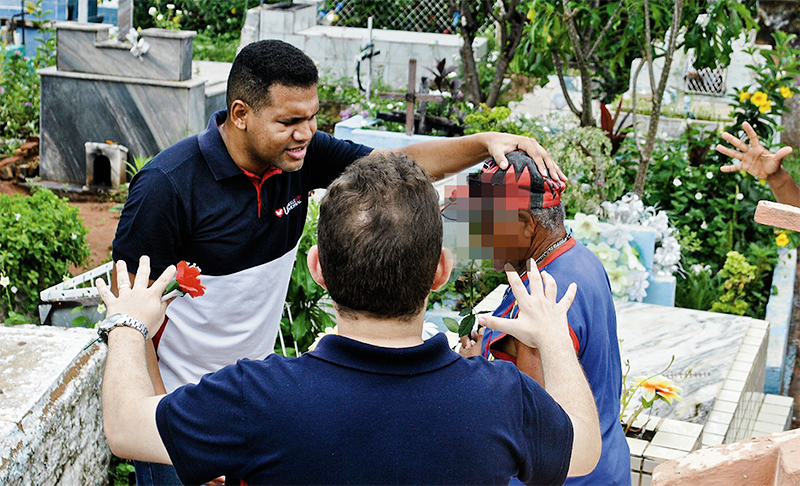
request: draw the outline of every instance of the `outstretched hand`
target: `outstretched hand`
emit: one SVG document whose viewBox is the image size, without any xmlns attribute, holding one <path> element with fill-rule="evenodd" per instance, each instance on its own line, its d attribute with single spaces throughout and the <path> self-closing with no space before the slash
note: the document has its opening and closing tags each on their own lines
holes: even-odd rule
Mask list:
<svg viewBox="0 0 800 486">
<path fill-rule="evenodd" d="M 103 279 L 97 279 L 96 284 L 99 294 L 106 306 L 108 316 L 120 313 L 124 313 L 140 321 L 147 326 L 150 336 L 154 336 L 163 322 L 166 309 L 169 302 L 162 302 L 161 298 L 167 286 L 174 278 L 176 271 L 175 266 L 169 266 L 153 284 L 148 287 L 150 272 L 149 256 L 141 256 L 133 287 L 131 285 L 125 261 L 121 260 L 116 263 L 118 296 L 114 295 Z"/>
<path fill-rule="evenodd" d="M 490 133 L 491 137 L 487 143 L 487 150 L 489 154 L 502 169 L 507 169 L 509 164 L 506 155 L 517 150 L 521 150 L 527 153 L 533 160 L 540 173 L 553 179 L 565 182 L 569 180 L 543 147 L 533 138 L 510 134 L 500 133 Z"/>
<path fill-rule="evenodd" d="M 516 271 L 508 265 L 506 271 L 509 283 L 519 308 L 519 313 L 517 319 L 508 319 L 486 316 L 479 316 L 479 324 L 491 329 L 510 334 L 529 347 L 544 347 L 559 340 L 571 346 L 567 314 L 577 292 L 577 284 L 571 283 L 562 299 L 556 303 L 557 285 L 552 276 L 545 272 L 540 273 L 532 259 L 528 273 L 530 290 L 529 294 Z"/>
<path fill-rule="evenodd" d="M 722 133 L 723 139 L 732 145 L 736 150 L 718 144 L 715 150 L 741 162 L 723 166 L 720 171 L 729 172 L 744 170 L 753 176 L 762 179 L 766 179 L 780 169 L 782 159 L 792 152 L 792 147 L 783 147 L 774 154 L 761 145 L 759 138 L 754 129 L 748 122 L 743 122 L 742 127 L 748 136 L 750 144 L 744 142 L 727 132 Z"/>
</svg>

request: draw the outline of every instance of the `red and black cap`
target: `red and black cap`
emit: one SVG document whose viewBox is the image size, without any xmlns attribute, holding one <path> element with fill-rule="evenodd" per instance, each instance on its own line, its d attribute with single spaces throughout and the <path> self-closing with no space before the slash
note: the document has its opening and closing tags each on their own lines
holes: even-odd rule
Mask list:
<svg viewBox="0 0 800 486">
<path fill-rule="evenodd" d="M 561 193 L 566 189 L 566 184 L 562 181 L 541 175 L 532 158 L 522 151 L 516 151 L 506 155 L 509 164 L 507 169 L 502 169 L 492 158 L 485 161 L 481 172 L 467 175 L 467 187 L 456 187 L 450 198 L 450 204 L 446 204 L 442 209 L 443 216 L 447 219 L 458 221 L 455 202 L 457 198 L 467 197 L 472 198 L 484 198 L 489 197 L 502 200 L 504 209 L 512 210 L 525 209 L 542 209 L 558 206 L 561 202 Z"/>
</svg>

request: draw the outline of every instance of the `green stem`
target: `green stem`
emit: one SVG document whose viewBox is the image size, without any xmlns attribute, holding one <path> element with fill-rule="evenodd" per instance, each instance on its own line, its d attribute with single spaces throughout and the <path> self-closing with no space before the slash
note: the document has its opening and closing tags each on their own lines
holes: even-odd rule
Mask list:
<svg viewBox="0 0 800 486">
<path fill-rule="evenodd" d="M 164 295 L 165 295 L 174 290 L 182 290 L 178 281 L 177 280 L 173 280 L 170 284 L 168 284 L 163 294 Z"/>
</svg>

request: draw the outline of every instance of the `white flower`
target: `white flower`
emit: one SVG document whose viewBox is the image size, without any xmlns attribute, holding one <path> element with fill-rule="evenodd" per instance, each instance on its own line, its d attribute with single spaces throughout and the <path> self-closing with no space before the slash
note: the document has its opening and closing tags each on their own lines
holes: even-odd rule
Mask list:
<svg viewBox="0 0 800 486">
<path fill-rule="evenodd" d="M 614 225 L 601 233 L 602 239 L 606 241 L 610 246 L 618 248 L 624 248 L 629 245 L 629 242 L 633 240 L 633 236 L 627 231 L 618 225 Z"/>
<path fill-rule="evenodd" d="M 708 178 L 709 180 L 713 178 L 713 173 L 709 171 L 709 172 L 706 173 L 707 180 Z"/>
<path fill-rule="evenodd" d="M 584 183 L 580 185 L 580 191 L 586 193 L 590 191 L 591 191 L 591 187 L 588 183 Z"/>
<path fill-rule="evenodd" d="M 744 197 L 743 193 L 737 193 L 736 195 L 736 199 L 740 201 L 744 199 Z"/>
<path fill-rule="evenodd" d="M 631 300 L 640 302 L 648 295 L 646 290 L 649 286 L 648 276 L 650 275 L 645 271 L 632 272 L 631 277 L 632 282 L 628 290 L 628 299 Z"/>
<path fill-rule="evenodd" d="M 699 201 L 703 198 L 703 195 L 699 192 L 695 194 L 695 199 Z"/>
<path fill-rule="evenodd" d="M 77 235 L 73 233 L 72 233 L 70 237 L 71 237 L 71 241 L 72 239 L 73 241 L 77 239 Z"/>
<path fill-rule="evenodd" d="M 16 294 L 18 291 L 18 290 L 16 286 L 12 286 L 10 289 L 12 293 Z"/>
<path fill-rule="evenodd" d="M 21 214 L 19 213 L 15 213 L 14 218 L 15 216 L 15 221 L 19 221 L 21 217 Z"/>
<path fill-rule="evenodd" d="M 607 271 L 611 268 L 617 268 L 617 261 L 621 253 L 618 249 L 613 248 L 605 242 L 601 242 L 598 244 L 591 244 L 585 245 L 600 259 Z"/>
<path fill-rule="evenodd" d="M 162 21 L 164 17 L 163 14 L 161 14 L 159 13 L 156 18 L 158 21 Z"/>
<path fill-rule="evenodd" d="M 101 314 L 105 314 L 107 309 L 106 310 L 106 306 L 101 302 L 97 307 L 97 312 Z"/>
<path fill-rule="evenodd" d="M 178 9 L 177 11 L 176 9 L 176 15 L 180 16 L 181 14 L 182 16 L 182 10 Z"/>
<path fill-rule="evenodd" d="M 319 332 L 316 339 L 311 345 L 307 351 L 313 351 L 317 346 L 321 339 L 328 335 L 334 335 L 338 334 L 338 325 L 333 327 L 326 327 L 323 331 Z"/>
<path fill-rule="evenodd" d="M 701 225 L 700 228 L 704 230 L 706 230 L 708 227 L 707 222 L 704 220 Z"/>
<path fill-rule="evenodd" d="M 637 251 L 631 246 L 629 245 L 623 249 L 621 261 L 625 265 L 632 270 L 645 270 L 644 267 L 640 261 Z"/>
<path fill-rule="evenodd" d="M 173 10 L 175 9 L 175 5 L 173 4 L 168 4 L 166 5 L 167 9 Z"/>
<path fill-rule="evenodd" d="M 621 297 L 626 296 L 628 287 L 631 283 L 629 276 L 629 270 L 625 267 L 620 266 L 612 269 L 606 269 L 613 294 Z"/>
<path fill-rule="evenodd" d="M 157 13 L 157 9 L 153 6 L 149 8 L 148 13 L 151 16 L 155 16 Z"/>
<path fill-rule="evenodd" d="M 574 232 L 576 237 L 581 240 L 594 241 L 599 235 L 600 231 L 598 217 L 595 215 L 588 215 L 581 213 L 577 213 L 575 217 L 575 225 Z"/>
<path fill-rule="evenodd" d="M 694 264 L 690 266 L 690 270 L 696 275 L 698 275 L 705 272 L 710 273 L 711 269 L 710 265 Z"/>
<path fill-rule="evenodd" d="M 676 177 L 673 181 L 673 185 L 677 186 L 675 187 L 680 187 L 682 185 L 682 181 L 678 178 Z"/>
<path fill-rule="evenodd" d="M 4 275 L 5 276 L 0 277 L 0 286 L 6 287 L 9 285 L 10 281 L 9 277 Z"/>
</svg>

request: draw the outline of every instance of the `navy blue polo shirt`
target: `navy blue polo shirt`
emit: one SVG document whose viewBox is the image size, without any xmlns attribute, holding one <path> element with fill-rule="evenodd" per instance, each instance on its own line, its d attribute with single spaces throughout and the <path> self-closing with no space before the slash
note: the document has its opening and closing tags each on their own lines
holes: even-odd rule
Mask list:
<svg viewBox="0 0 800 486">
<path fill-rule="evenodd" d="M 473 358 L 467 360 L 451 350 L 443 334 L 411 348 L 380 348 L 335 335 L 323 337 L 316 350 L 293 360 L 273 354 L 262 361 L 242 360 L 202 379 L 199 384 L 182 387 L 161 399 L 156 414 L 158 430 L 181 480 L 188 484 L 200 484 L 224 474 L 230 484 L 292 484 L 505 484 L 515 475 L 528 484 L 562 484 L 568 471 L 573 437 L 571 422 L 559 405 L 535 382 L 510 363 Z"/>
<path fill-rule="evenodd" d="M 198 265 L 202 271 L 202 282 L 207 288 L 204 296 L 192 300 L 188 295 L 175 300 L 167 309 L 168 320 L 155 340 L 162 377 L 168 392 L 185 383 L 195 383 L 205 374 L 244 358 L 260 359 L 272 352 L 300 237 L 304 228 L 309 190 L 326 187 L 354 160 L 369 153 L 373 149 L 317 132 L 309 145 L 303 167 L 295 172 L 268 171 L 261 177 L 246 173 L 234 163 L 217 128 L 226 120 L 227 112 L 222 110 L 211 117 L 207 129 L 164 150 L 137 173 L 131 182 L 129 196 L 122 212 L 113 246 L 113 260 L 126 260 L 129 271 L 135 272 L 141 255 L 150 255 L 153 279 L 167 267 L 182 260 Z"/>
</svg>

